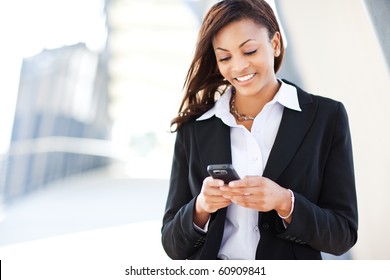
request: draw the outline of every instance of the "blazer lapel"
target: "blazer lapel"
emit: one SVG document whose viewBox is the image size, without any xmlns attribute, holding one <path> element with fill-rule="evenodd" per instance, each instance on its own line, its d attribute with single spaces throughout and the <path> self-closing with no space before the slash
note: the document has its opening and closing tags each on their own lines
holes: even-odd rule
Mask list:
<svg viewBox="0 0 390 280">
<path fill-rule="evenodd" d="M 206 169 L 208 164 L 219 164 L 232 163 L 231 150 L 230 131 L 230 127 L 226 126 L 219 118 L 215 117 L 205 120 L 196 122 L 196 142 L 198 146 L 197 149 L 199 153 L 202 168 Z"/>
<path fill-rule="evenodd" d="M 264 176 L 275 181 L 284 170 L 292 159 L 312 123 L 317 110 L 317 106 L 309 94 L 298 88 L 298 97 L 302 111 L 301 112 L 292 110 L 287 108 L 284 109 L 283 115 L 279 129 L 266 166 L 262 176 Z"/>
</svg>

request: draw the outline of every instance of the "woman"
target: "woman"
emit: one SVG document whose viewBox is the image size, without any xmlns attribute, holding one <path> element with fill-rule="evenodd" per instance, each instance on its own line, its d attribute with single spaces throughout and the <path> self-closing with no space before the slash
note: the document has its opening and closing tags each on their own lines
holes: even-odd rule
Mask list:
<svg viewBox="0 0 390 280">
<path fill-rule="evenodd" d="M 321 259 L 321 251 L 339 256 L 349 250 L 357 241 L 358 217 L 351 142 L 347 114 L 344 107 L 340 102 L 307 93 L 291 83 L 276 78 L 276 73 L 280 67 L 284 52 L 283 39 L 273 11 L 265 1 L 261 0 L 220 1 L 209 10 L 201 26 L 195 53 L 185 82 L 185 94 L 177 117 L 173 119 L 172 125 L 177 133 L 168 195 L 162 229 L 162 243 L 167 254 L 173 259 Z M 241 179 L 226 184 L 221 180 L 212 178 L 207 172 L 208 164 L 233 164 Z"/>
</svg>

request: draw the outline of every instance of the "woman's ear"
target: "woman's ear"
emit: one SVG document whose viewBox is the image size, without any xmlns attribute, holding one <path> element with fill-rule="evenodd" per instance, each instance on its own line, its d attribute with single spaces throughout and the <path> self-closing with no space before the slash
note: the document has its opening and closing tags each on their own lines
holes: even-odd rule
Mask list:
<svg viewBox="0 0 390 280">
<path fill-rule="evenodd" d="M 274 52 L 274 56 L 278 57 L 280 55 L 281 49 L 281 36 L 279 32 L 275 32 L 271 41 Z"/>
</svg>

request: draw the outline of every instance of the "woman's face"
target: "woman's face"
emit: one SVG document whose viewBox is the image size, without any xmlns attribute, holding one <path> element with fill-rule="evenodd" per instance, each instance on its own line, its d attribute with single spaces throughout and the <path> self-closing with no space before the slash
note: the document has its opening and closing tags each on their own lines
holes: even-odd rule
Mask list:
<svg viewBox="0 0 390 280">
<path fill-rule="evenodd" d="M 219 31 L 215 36 L 213 40 L 213 46 L 219 70 L 223 77 L 230 82 L 231 85 L 235 87 L 237 93 L 250 96 L 259 94 L 268 86 L 274 85 L 276 81 L 276 77 L 274 71 L 274 57 L 279 55 L 280 51 L 280 35 L 277 31 L 270 41 L 267 29 L 249 19 L 243 19 L 229 24 Z"/>
</svg>

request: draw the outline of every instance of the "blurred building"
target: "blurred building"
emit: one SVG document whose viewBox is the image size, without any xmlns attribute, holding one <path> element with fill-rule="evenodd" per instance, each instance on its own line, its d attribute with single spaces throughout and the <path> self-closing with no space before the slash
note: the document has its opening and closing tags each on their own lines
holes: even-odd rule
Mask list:
<svg viewBox="0 0 390 280">
<path fill-rule="evenodd" d="M 1 188 L 5 202 L 11 199 L 36 189 L 54 180 L 91 169 L 103 166 L 110 162 L 109 158 L 96 155 L 94 151 L 80 151 L 80 146 L 85 145 L 85 139 L 99 139 L 106 140 L 110 139 L 111 123 L 108 114 L 108 90 L 107 61 L 104 55 L 92 52 L 83 43 L 44 51 L 36 55 L 25 59 L 22 64 L 17 102 L 11 140 L 10 149 L 3 161 L 2 176 L 3 180 Z"/>
</svg>

